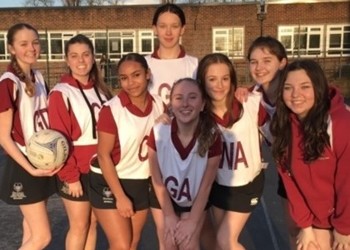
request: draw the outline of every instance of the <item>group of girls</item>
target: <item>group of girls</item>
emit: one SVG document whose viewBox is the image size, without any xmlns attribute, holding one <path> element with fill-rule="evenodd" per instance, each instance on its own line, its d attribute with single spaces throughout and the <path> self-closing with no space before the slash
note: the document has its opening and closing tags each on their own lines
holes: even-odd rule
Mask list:
<svg viewBox="0 0 350 250">
<path fill-rule="evenodd" d="M 69 70 L 49 93 L 41 74 L 31 68 L 41 53 L 38 32 L 29 24 L 17 24 L 10 28 L 7 37 L 11 60 L 8 70 L 0 79 L 0 143 L 6 153 L 6 165 L 0 167 L 0 198 L 11 204 L 19 204 L 23 217 L 23 237 L 20 249 L 43 249 L 49 244 L 51 236 L 46 206 L 47 198 L 56 191 L 62 198 L 69 220 L 69 227 L 65 245 L 66 249 L 94 249 L 96 244 L 96 226 L 98 220 L 107 237 L 110 249 L 137 249 L 150 206 L 156 226 L 160 249 L 244 249 L 238 238 L 251 213 L 259 203 L 263 192 L 265 166 L 261 152 L 262 136 L 272 143 L 272 149 L 293 220 L 300 230 L 296 240 L 297 249 L 350 249 L 349 172 L 347 166 L 350 157 L 349 136 L 339 134 L 349 126 L 350 116 L 337 89 L 329 88 L 323 70 L 312 60 L 300 60 L 287 65 L 287 57 L 283 46 L 273 37 L 260 37 L 254 41 L 248 51 L 249 69 L 255 85 L 248 90 L 243 101 L 238 101 L 236 72 L 228 57 L 218 53 L 206 55 L 198 62 L 196 58 L 187 55 L 179 42 L 185 28 L 185 15 L 179 7 L 173 4 L 166 4 L 158 8 L 153 18 L 153 29 L 159 40 L 159 48 L 150 56 L 144 57 L 135 53 L 127 54 L 118 62 L 117 73 L 121 91 L 113 97 L 101 79 L 95 60 L 93 45 L 87 37 L 78 35 L 69 40 L 65 48 L 65 57 Z M 24 148 L 29 137 L 36 131 L 50 127 L 63 133 L 71 143 L 70 155 L 65 165 L 53 170 L 40 170 L 33 167 L 26 158 Z M 211 235 L 215 237 L 204 239 L 200 235 Z M 171 77 L 174 68 L 180 71 Z"/>
</svg>

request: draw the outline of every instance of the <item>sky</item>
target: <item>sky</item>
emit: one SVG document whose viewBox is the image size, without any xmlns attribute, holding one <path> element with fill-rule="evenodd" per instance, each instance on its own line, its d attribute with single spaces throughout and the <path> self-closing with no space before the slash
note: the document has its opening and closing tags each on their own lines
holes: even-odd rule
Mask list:
<svg viewBox="0 0 350 250">
<path fill-rule="evenodd" d="M 0 0 L 0 8 L 13 7 L 21 7 L 23 6 L 23 2 L 25 2 L 25 0 Z M 154 0 L 126 0 L 125 3 L 132 4 L 136 4 L 138 2 L 143 4 L 150 3 L 159 2 L 159 0 L 158 1 Z M 60 1 L 58 1 L 56 0 L 56 1 L 60 3 Z"/>
</svg>

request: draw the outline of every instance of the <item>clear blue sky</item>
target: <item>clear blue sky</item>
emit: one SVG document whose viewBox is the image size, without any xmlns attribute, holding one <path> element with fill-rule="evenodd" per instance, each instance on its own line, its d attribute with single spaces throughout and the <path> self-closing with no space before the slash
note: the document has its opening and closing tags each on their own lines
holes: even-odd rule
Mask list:
<svg viewBox="0 0 350 250">
<path fill-rule="evenodd" d="M 23 6 L 23 2 L 25 1 L 22 0 L 1 0 L 0 3 L 0 8 L 7 7 L 19 7 Z"/>
</svg>

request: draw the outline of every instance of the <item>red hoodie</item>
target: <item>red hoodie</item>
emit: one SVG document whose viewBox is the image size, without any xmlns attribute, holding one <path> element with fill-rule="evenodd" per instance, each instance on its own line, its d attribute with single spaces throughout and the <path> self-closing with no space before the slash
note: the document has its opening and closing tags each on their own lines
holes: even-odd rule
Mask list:
<svg viewBox="0 0 350 250">
<path fill-rule="evenodd" d="M 303 162 L 302 146 L 303 134 L 301 128 L 301 124 L 295 115 L 291 115 L 292 137 L 291 157 L 288 161 L 291 165 L 291 172 L 281 166 L 277 168 L 282 179 L 288 196 L 290 213 L 293 219 L 299 227 L 304 228 L 311 226 L 327 229 L 334 228 L 340 233 L 346 235 L 350 235 L 350 134 L 348 131 L 350 127 L 350 112 L 346 110 L 343 98 L 335 89 L 331 89 L 330 93 L 331 101 L 331 106 L 329 114 L 330 118 L 328 126 L 328 132 L 331 143 L 331 147 L 327 147 L 320 158 L 310 163 Z"/>
<path fill-rule="evenodd" d="M 78 116 L 86 118 L 86 125 L 91 120 L 91 114 L 86 103 L 83 101 L 81 104 L 78 115 L 74 113 L 72 108 L 67 109 L 65 101 L 66 97 L 63 96 L 62 92 L 58 91 L 54 88 L 51 92 L 49 96 L 48 114 L 49 114 L 50 127 L 63 133 L 72 144 L 79 139 L 86 130 L 86 126 L 82 128 L 79 124 L 77 118 Z M 62 169 L 57 173 L 60 180 L 69 183 L 73 183 L 79 181 L 81 173 L 86 174 L 90 171 L 90 161 L 93 155 L 97 153 L 97 142 L 93 139 L 90 143 L 85 143 L 85 145 L 71 145 L 71 153 Z M 78 89 L 78 83 L 72 76 L 67 74 L 68 75 L 63 75 L 60 82 L 64 84 L 68 84 L 72 89 Z M 81 85 L 84 92 L 93 88 L 93 83 L 90 82 L 86 85 Z M 102 107 L 102 103 L 93 103 L 89 94 L 88 96 L 90 104 L 99 109 Z M 68 97 L 68 106 L 70 106 L 70 101 Z M 105 98 L 101 93 L 101 97 L 105 100 Z"/>
</svg>

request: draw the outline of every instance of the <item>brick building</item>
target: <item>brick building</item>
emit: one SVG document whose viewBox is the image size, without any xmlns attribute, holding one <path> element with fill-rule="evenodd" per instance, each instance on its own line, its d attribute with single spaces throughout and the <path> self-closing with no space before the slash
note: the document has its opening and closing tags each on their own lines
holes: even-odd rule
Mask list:
<svg viewBox="0 0 350 250">
<path fill-rule="evenodd" d="M 239 82 L 246 83 L 250 81 L 247 68 L 246 53 L 250 43 L 261 34 L 277 37 L 285 45 L 290 56 L 290 60 L 299 57 L 317 58 L 330 78 L 335 78 L 344 73 L 340 70 L 350 64 L 350 0 L 316 1 L 291 1 L 270 0 L 268 6 L 257 5 L 256 1 L 244 1 L 240 3 L 212 4 L 181 4 L 187 19 L 186 31 L 182 43 L 189 54 L 199 57 L 212 52 L 221 52 L 227 54 L 233 61 L 237 69 Z M 16 22 L 28 22 L 37 28 L 40 32 L 42 47 L 42 55 L 38 66 L 42 71 L 50 85 L 54 84 L 65 69 L 64 65 L 64 42 L 77 33 L 83 33 L 91 38 L 95 46 L 97 59 L 105 52 L 112 61 L 117 61 L 124 54 L 131 52 L 137 52 L 143 54 L 149 54 L 156 46 L 156 40 L 151 28 L 151 21 L 157 5 L 124 5 L 120 6 L 78 7 L 0 8 L 0 71 L 4 70 L 9 60 L 9 55 L 6 49 L 6 33 L 8 28 Z"/>
</svg>

